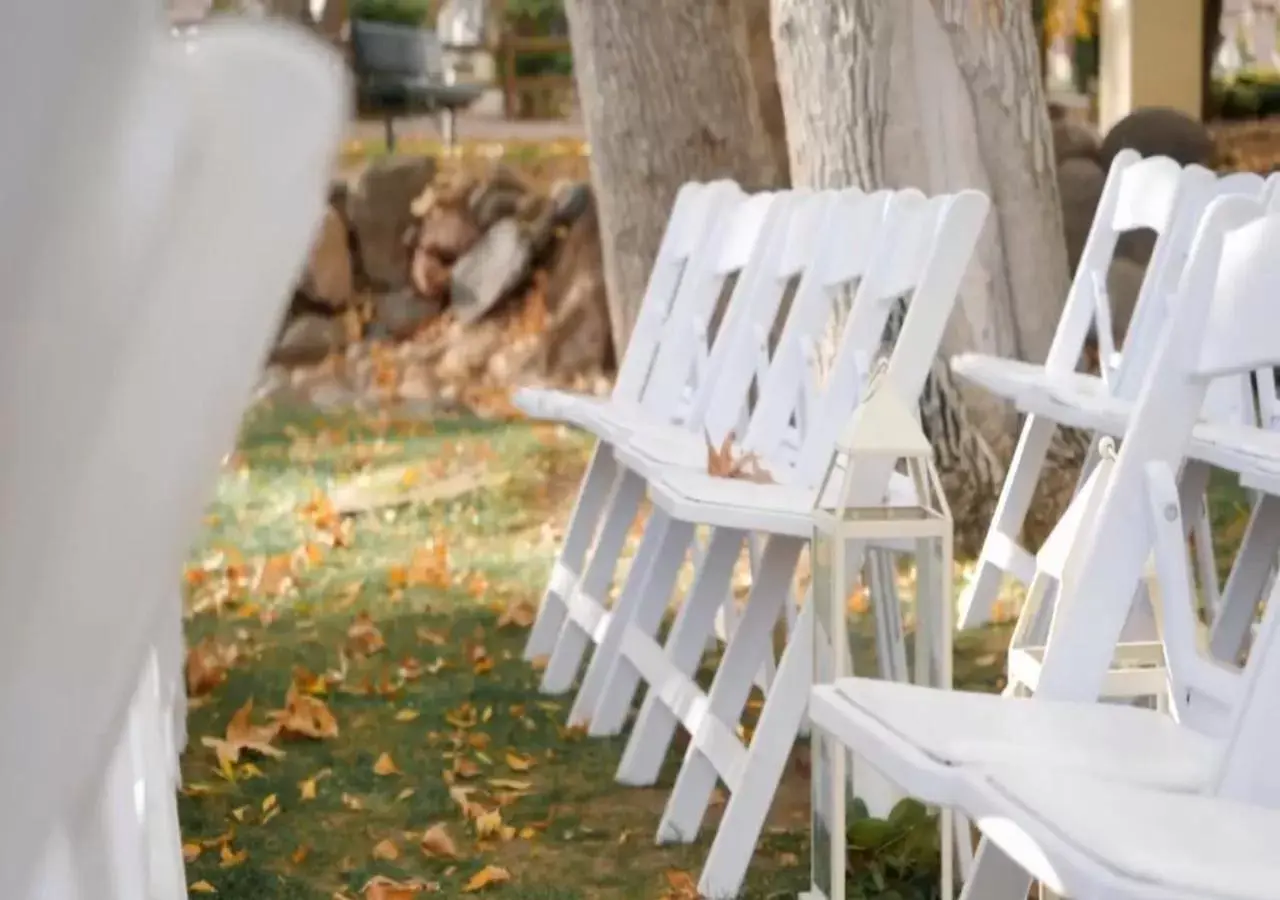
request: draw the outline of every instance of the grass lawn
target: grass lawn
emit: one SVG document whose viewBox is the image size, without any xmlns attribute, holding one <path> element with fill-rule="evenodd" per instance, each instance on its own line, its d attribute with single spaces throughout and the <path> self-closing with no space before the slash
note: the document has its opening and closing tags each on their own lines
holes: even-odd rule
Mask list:
<svg viewBox="0 0 1280 900">
<path fill-rule="evenodd" d="M 652 789 L 621 788 L 613 780 L 622 741 L 588 739 L 563 727 L 568 700 L 537 694 L 537 674 L 519 655 L 591 447 L 587 438 L 549 426 L 464 419 L 424 421 L 261 407 L 250 412 L 187 572 L 193 701 L 181 812 L 192 894 L 251 900 L 396 900 L 433 892 L 445 896 L 481 893 L 524 898 L 689 898 L 711 834 L 693 846 L 656 847 L 652 838 L 684 744 L 676 745 L 660 783 Z M 787 775 L 748 879 L 748 897 L 792 897 L 808 884 L 808 790 L 805 749 L 800 747 Z M 906 828 L 871 828 L 856 869 L 857 897 L 932 897 L 933 858 L 927 822 Z M 999 687 L 1007 630 L 999 627 L 960 637 L 956 675 L 963 687 Z M 1219 531 L 1230 533 L 1243 499 L 1231 494 L 1214 506 Z"/>
</svg>

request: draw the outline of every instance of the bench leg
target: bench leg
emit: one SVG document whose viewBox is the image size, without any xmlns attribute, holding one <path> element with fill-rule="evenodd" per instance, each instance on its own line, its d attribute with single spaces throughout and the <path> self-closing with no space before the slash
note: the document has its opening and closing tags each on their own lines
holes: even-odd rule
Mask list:
<svg viewBox="0 0 1280 900">
<path fill-rule="evenodd" d="M 443 109 L 440 114 L 440 121 L 443 141 L 446 148 L 451 150 L 455 147 L 456 141 L 456 112 L 452 109 Z"/>
<path fill-rule="evenodd" d="M 390 115 L 385 115 L 384 120 L 385 138 L 386 148 L 388 153 L 394 152 L 396 141 L 394 127 L 394 118 Z"/>
</svg>

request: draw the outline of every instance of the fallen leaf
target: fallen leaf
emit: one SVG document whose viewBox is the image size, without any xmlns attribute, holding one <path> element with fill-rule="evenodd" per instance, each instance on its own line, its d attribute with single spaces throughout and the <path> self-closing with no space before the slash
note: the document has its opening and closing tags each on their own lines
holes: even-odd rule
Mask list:
<svg viewBox="0 0 1280 900">
<path fill-rule="evenodd" d="M 426 882 L 416 879 L 405 882 L 397 882 L 385 876 L 379 875 L 369 880 L 362 890 L 364 900 L 412 900 L 420 893 L 429 892 L 433 893 L 439 891 L 439 885 L 434 882 Z"/>
<path fill-rule="evenodd" d="M 492 778 L 487 781 L 491 786 L 501 790 L 505 790 L 521 792 L 530 790 L 532 786 L 532 782 L 511 779 L 497 778 Z"/>
<path fill-rule="evenodd" d="M 487 864 L 483 869 L 473 875 L 463 888 L 463 892 L 470 893 L 479 891 L 487 887 L 509 881 L 511 877 L 510 873 L 502 867 Z"/>
<path fill-rule="evenodd" d="M 229 843 L 224 843 L 220 850 L 220 868 L 229 868 L 240 865 L 247 859 L 248 853 L 247 849 L 242 849 L 239 851 L 232 851 Z"/>
<path fill-rule="evenodd" d="M 203 850 L 201 845 L 193 843 L 183 843 L 182 850 L 184 861 L 188 863 L 194 862 L 200 855 Z"/>
<path fill-rule="evenodd" d="M 694 877 L 687 872 L 676 870 L 667 870 L 666 879 L 671 890 L 671 900 L 697 900 L 699 894 Z"/>
<path fill-rule="evenodd" d="M 421 586 L 437 588 L 447 588 L 451 585 L 450 566 L 447 542 L 438 534 L 428 547 L 420 547 L 414 553 L 406 573 L 406 585 L 411 586 Z"/>
<path fill-rule="evenodd" d="M 285 708 L 269 713 L 284 734 L 315 739 L 332 739 L 339 735 L 339 726 L 335 717 L 327 705 L 320 699 L 300 692 L 296 684 L 291 684 L 286 696 Z"/>
<path fill-rule="evenodd" d="M 225 768 L 237 762 L 241 752 L 248 750 L 266 756 L 279 759 L 285 756 L 285 752 L 269 744 L 278 735 L 279 723 L 270 725 L 254 725 L 250 722 L 254 700 L 250 698 L 232 717 L 227 727 L 225 738 L 221 739 L 206 737 L 202 739 L 203 745 L 215 749 L 220 764 Z"/>
<path fill-rule="evenodd" d="M 278 807 L 278 796 L 274 793 L 267 796 L 262 802 L 261 807 L 264 814 L 269 812 Z"/>
<path fill-rule="evenodd" d="M 457 848 L 444 823 L 438 823 L 427 829 L 422 838 L 420 844 L 422 851 L 431 856 L 457 858 Z"/>
<path fill-rule="evenodd" d="M 401 801 L 405 800 L 413 796 L 416 792 L 414 788 L 403 788 L 397 795 L 396 800 Z"/>
<path fill-rule="evenodd" d="M 389 754 L 383 751 L 376 761 L 373 767 L 374 773 L 381 776 L 386 776 L 402 774 Z"/>
<path fill-rule="evenodd" d="M 192 893 L 217 893 L 216 888 L 206 880 L 200 880 L 189 885 L 188 890 Z"/>
<path fill-rule="evenodd" d="M 189 696 L 199 696 L 211 691 L 225 681 L 228 669 L 234 662 L 239 652 L 234 645 L 222 645 L 211 637 L 207 637 L 187 651 L 185 676 Z"/>
<path fill-rule="evenodd" d="M 341 796 L 341 800 L 344 806 L 350 810 L 355 811 L 359 811 L 364 809 L 363 801 L 357 796 L 344 792 Z"/>
<path fill-rule="evenodd" d="M 411 722 L 419 717 L 419 712 L 412 709 L 402 709 L 397 712 L 394 718 L 398 722 Z"/>
<path fill-rule="evenodd" d="M 759 483 L 774 483 L 774 478 L 760 466 L 759 456 L 751 452 L 741 457 L 736 456 L 733 447 L 735 436 L 731 431 L 725 437 L 718 449 L 707 438 L 707 471 L 711 476 L 752 481 Z"/>
<path fill-rule="evenodd" d="M 290 857 L 291 862 L 295 865 L 301 865 L 309 855 L 310 849 L 308 845 L 303 844 L 297 847 Z"/>
<path fill-rule="evenodd" d="M 497 620 L 497 627 L 514 626 L 520 628 L 528 628 L 532 626 L 537 614 L 537 608 L 529 601 L 518 601 L 507 606 Z"/>
<path fill-rule="evenodd" d="M 317 797 L 318 782 L 331 774 L 331 770 L 324 769 L 311 777 L 299 783 L 300 796 L 302 800 L 313 800 Z"/>
<path fill-rule="evenodd" d="M 361 655 L 367 656 L 375 654 L 385 648 L 385 640 L 367 612 L 363 611 L 357 614 L 347 631 L 348 640 L 354 651 Z"/>
<path fill-rule="evenodd" d="M 475 825 L 477 837 L 481 839 L 501 835 L 503 824 L 500 810 L 495 809 L 487 812 L 475 818 Z"/>
<path fill-rule="evenodd" d="M 536 761 L 533 757 L 528 757 L 522 756 L 510 751 L 506 754 L 505 759 L 507 766 L 516 772 L 528 772 L 535 765 Z"/>
<path fill-rule="evenodd" d="M 398 858 L 401 853 L 397 845 L 389 839 L 384 839 L 376 844 L 373 849 L 372 854 L 375 859 L 390 861 Z"/>
</svg>

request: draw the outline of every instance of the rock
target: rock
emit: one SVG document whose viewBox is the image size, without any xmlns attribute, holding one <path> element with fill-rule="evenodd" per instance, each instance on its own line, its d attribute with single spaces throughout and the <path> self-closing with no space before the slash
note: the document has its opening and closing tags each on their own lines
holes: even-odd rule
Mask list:
<svg viewBox="0 0 1280 900">
<path fill-rule="evenodd" d="M 557 224 L 570 225 L 586 212 L 592 201 L 591 187 L 587 182 L 560 180 L 552 188 L 550 195 Z"/>
<path fill-rule="evenodd" d="M 418 247 L 446 263 L 451 263 L 471 249 L 481 236 L 481 230 L 460 210 L 442 207 L 432 209 L 422 223 L 418 238 Z"/>
<path fill-rule="evenodd" d="M 315 315 L 303 315 L 294 319 L 286 325 L 271 355 L 271 361 L 289 365 L 294 365 L 317 362 L 342 346 L 344 335 L 344 327 L 339 319 Z"/>
<path fill-rule="evenodd" d="M 1100 153 L 1100 140 L 1098 134 L 1092 127 L 1069 119 L 1064 118 L 1053 121 L 1052 127 L 1056 164 L 1060 167 L 1066 160 L 1080 158 L 1098 161 Z"/>
<path fill-rule="evenodd" d="M 1087 158 L 1078 157 L 1066 160 L 1059 168 L 1057 175 L 1063 215 L 1063 221 L 1070 271 L 1076 270 L 1101 196 L 1106 176 L 1098 164 Z"/>
<path fill-rule="evenodd" d="M 300 288 L 309 300 L 336 310 L 344 308 L 350 303 L 354 290 L 352 260 L 346 223 L 336 209 L 329 207 L 305 268 Z"/>
<path fill-rule="evenodd" d="M 423 299 L 442 301 L 447 299 L 451 282 L 451 273 L 449 267 L 436 256 L 419 247 L 415 254 L 411 271 L 411 282 L 414 289 Z"/>
<path fill-rule="evenodd" d="M 562 377 L 597 370 L 608 365 L 612 356 L 611 335 L 597 215 L 593 203 L 588 202 L 587 208 L 572 226 L 549 277 L 546 290 L 548 310 L 551 314 L 544 334 L 537 364 L 543 374 Z"/>
<path fill-rule="evenodd" d="M 457 261 L 452 271 L 451 284 L 451 302 L 458 320 L 463 323 L 473 322 L 486 314 L 527 277 L 532 257 L 531 245 L 517 222 L 511 218 L 505 218 L 496 223 L 467 254 Z"/>
<path fill-rule="evenodd" d="M 1102 141 L 1100 163 L 1107 169 L 1121 149 L 1134 149 L 1144 157 L 1159 155 L 1171 157 L 1183 166 L 1193 164 L 1208 165 L 1212 160 L 1214 149 L 1212 138 L 1203 124 L 1173 109 L 1161 107 L 1150 107 L 1135 110 L 1114 125 Z"/>
<path fill-rule="evenodd" d="M 412 222 L 411 205 L 435 176 L 436 164 L 433 158 L 417 156 L 392 156 L 371 161 L 354 184 L 348 197 L 347 217 L 355 234 L 364 275 L 377 286 L 392 288 L 406 285 L 408 277 L 408 252 L 402 238 Z"/>
<path fill-rule="evenodd" d="M 468 208 L 474 222 L 482 231 L 486 231 L 501 219 L 514 215 L 520 209 L 521 201 L 530 191 L 523 179 L 507 166 L 499 164 L 492 167 L 484 180 L 474 187 L 468 200 Z"/>
<path fill-rule="evenodd" d="M 1146 265 L 1127 258 L 1116 257 L 1112 262 L 1107 275 L 1107 287 L 1108 299 L 1112 317 L 1114 345 L 1120 346 L 1127 331 L 1146 272 Z"/>
<path fill-rule="evenodd" d="M 375 299 L 373 319 L 371 325 L 371 336 L 404 339 L 412 336 L 420 326 L 441 312 L 442 306 L 441 302 L 420 297 L 411 289 L 402 289 L 380 295 Z"/>
<path fill-rule="evenodd" d="M 478 228 L 486 231 L 501 219 L 514 216 L 520 211 L 525 194 L 519 191 L 504 189 L 492 189 L 486 190 L 482 188 L 482 194 L 470 204 L 471 213 Z"/>
</svg>

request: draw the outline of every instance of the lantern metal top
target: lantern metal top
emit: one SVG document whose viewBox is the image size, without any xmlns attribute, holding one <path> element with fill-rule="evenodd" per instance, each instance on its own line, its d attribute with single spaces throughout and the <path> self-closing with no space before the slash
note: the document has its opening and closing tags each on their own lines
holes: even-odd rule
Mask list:
<svg viewBox="0 0 1280 900">
<path fill-rule="evenodd" d="M 905 458 L 932 458 L 932 449 L 912 408 L 901 399 L 881 371 L 869 386 L 866 395 L 841 433 L 837 442 L 839 451 L 851 455 L 872 455 Z"/>
</svg>

